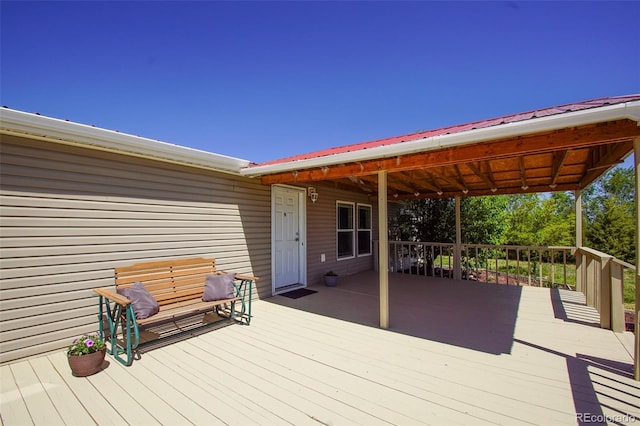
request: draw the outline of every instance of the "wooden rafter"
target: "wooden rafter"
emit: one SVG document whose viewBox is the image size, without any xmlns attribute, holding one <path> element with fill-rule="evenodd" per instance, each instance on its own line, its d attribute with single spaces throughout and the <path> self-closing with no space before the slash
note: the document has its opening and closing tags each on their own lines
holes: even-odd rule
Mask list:
<svg viewBox="0 0 640 426">
<path fill-rule="evenodd" d="M 443 193 L 442 187 L 437 183 L 436 178 L 433 173 L 428 170 L 423 170 L 421 171 L 412 172 L 415 177 L 420 183 L 420 185 L 425 187 L 439 194 Z"/>
<path fill-rule="evenodd" d="M 519 155 L 518 160 L 519 168 L 521 184 L 521 189 L 526 190 L 527 190 L 529 186 L 528 186 L 526 178 L 526 171 L 524 161 L 524 157 Z"/>
<path fill-rule="evenodd" d="M 490 164 L 488 162 L 484 162 L 479 164 L 469 163 L 467 165 L 472 171 L 475 174 L 482 179 L 485 184 L 489 187 L 492 192 L 497 192 L 497 187 L 492 175 Z M 485 171 L 482 170 L 482 164 L 484 164 Z"/>
<path fill-rule="evenodd" d="M 562 150 L 553 153 L 552 168 L 551 181 L 549 185 L 550 188 L 553 189 L 557 186 L 556 183 L 558 177 L 561 169 L 564 164 L 567 154 L 568 150 Z"/>
<path fill-rule="evenodd" d="M 456 172 L 457 178 L 456 182 L 458 183 L 458 186 L 464 194 L 468 193 L 468 189 L 463 176 L 460 170 L 460 168 L 458 164 L 457 163 L 454 167 Z"/>
<path fill-rule="evenodd" d="M 590 157 L 591 157 L 590 164 L 587 165 L 584 175 L 580 180 L 580 187 L 584 188 L 600 175 L 601 175 L 604 170 L 619 164 L 619 160 L 634 147 L 632 140 L 624 142 L 610 145 L 606 147 L 596 147 L 592 148 Z"/>
<path fill-rule="evenodd" d="M 413 194 L 418 191 L 415 186 L 408 184 L 406 179 L 401 179 L 395 175 L 390 175 L 388 178 L 388 192 L 393 193 L 401 192 L 406 193 Z"/>
</svg>

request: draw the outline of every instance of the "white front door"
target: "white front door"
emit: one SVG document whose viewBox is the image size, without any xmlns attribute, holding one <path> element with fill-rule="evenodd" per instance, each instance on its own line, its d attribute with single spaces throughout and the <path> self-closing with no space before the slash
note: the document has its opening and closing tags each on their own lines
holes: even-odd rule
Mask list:
<svg viewBox="0 0 640 426">
<path fill-rule="evenodd" d="M 304 226 L 305 221 L 304 214 L 306 190 L 292 187 L 274 186 L 273 191 L 272 215 L 273 227 L 273 249 L 274 293 L 287 288 L 298 285 L 302 286 L 306 281 L 305 255 Z"/>
</svg>

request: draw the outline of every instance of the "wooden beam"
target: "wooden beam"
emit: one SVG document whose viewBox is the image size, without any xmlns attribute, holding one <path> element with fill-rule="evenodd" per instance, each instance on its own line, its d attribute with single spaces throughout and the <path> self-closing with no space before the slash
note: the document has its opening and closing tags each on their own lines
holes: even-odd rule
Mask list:
<svg viewBox="0 0 640 426">
<path fill-rule="evenodd" d="M 406 179 L 414 190 L 413 192 L 424 192 L 425 189 L 432 192 L 441 193 L 442 191 L 441 187 L 435 182 L 435 178 L 432 174 L 425 170 L 414 170 L 409 172 L 397 173 L 393 175 L 399 175 Z"/>
<path fill-rule="evenodd" d="M 528 185 L 527 183 L 525 171 L 524 159 L 523 155 L 518 157 L 520 176 L 521 184 L 521 188 L 524 190 L 528 189 Z"/>
<path fill-rule="evenodd" d="M 261 183 L 266 184 L 305 182 L 336 179 L 350 176 L 375 174 L 382 169 L 391 172 L 429 168 L 512 157 L 537 153 L 552 152 L 556 150 L 568 149 L 628 141 L 640 135 L 640 129 L 635 121 L 627 120 L 611 122 L 559 130 L 550 132 L 492 141 L 487 141 L 406 155 L 399 157 L 383 158 L 333 166 L 277 173 L 261 176 Z"/>
<path fill-rule="evenodd" d="M 611 145 L 608 147 L 605 154 L 596 147 L 592 148 L 592 164 L 588 166 L 583 177 L 580 181 L 580 187 L 584 188 L 603 173 L 603 169 L 606 169 L 617 164 L 617 160 L 633 149 L 633 143 L 631 140 Z"/>
<path fill-rule="evenodd" d="M 468 194 L 468 189 L 463 176 L 460 170 L 459 164 L 455 164 L 454 166 L 457 176 L 459 185 L 461 190 L 464 194 Z"/>
<path fill-rule="evenodd" d="M 558 176 L 566 158 L 568 150 L 562 150 L 553 153 L 552 168 L 552 173 L 551 180 L 549 186 L 551 189 L 555 189 Z"/>
<path fill-rule="evenodd" d="M 483 172 L 481 165 L 475 165 L 474 163 L 470 163 L 466 164 L 472 171 L 475 174 L 482 179 L 485 184 L 490 188 L 492 192 L 497 192 L 497 187 L 492 177 L 490 165 L 485 161 L 485 167 L 489 172 Z"/>
<path fill-rule="evenodd" d="M 519 194 L 538 193 L 549 192 L 549 188 L 546 183 L 541 185 L 532 185 L 527 190 L 523 190 L 520 186 L 499 189 L 494 192 L 487 189 L 471 189 L 465 194 L 455 191 L 446 191 L 439 195 L 435 193 L 420 193 L 417 197 L 415 194 L 403 193 L 405 194 L 399 193 L 397 198 L 391 190 L 390 192 L 395 200 L 404 200 L 430 198 L 430 199 L 451 198 L 458 196 L 479 196 L 502 195 Z M 580 189 L 577 184 L 558 184 L 555 190 L 559 192 L 566 191 L 573 191 Z M 374 201 L 378 199 L 377 195 L 370 196 L 370 200 Z"/>
<path fill-rule="evenodd" d="M 387 187 L 388 185 L 389 192 L 394 193 L 398 192 L 403 193 L 410 193 L 412 194 L 416 192 L 416 188 L 412 185 L 407 184 L 404 180 L 399 179 L 394 175 L 389 175 L 387 180 L 388 180 Z"/>
</svg>

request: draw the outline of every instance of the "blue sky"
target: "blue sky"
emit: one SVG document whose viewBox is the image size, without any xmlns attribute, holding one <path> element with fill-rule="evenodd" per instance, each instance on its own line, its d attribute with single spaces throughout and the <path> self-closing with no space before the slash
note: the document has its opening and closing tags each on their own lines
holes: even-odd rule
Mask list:
<svg viewBox="0 0 640 426">
<path fill-rule="evenodd" d="M 306 152 L 599 97 L 640 93 L 640 2 L 145 2 L 54 2 L 1 2 L 0 103 L 9 107 L 260 162 Z"/>
</svg>

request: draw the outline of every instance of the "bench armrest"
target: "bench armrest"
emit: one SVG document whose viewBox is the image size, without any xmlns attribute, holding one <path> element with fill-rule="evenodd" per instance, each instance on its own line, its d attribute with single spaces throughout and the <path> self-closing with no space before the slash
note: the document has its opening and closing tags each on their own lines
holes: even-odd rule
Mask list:
<svg viewBox="0 0 640 426">
<path fill-rule="evenodd" d="M 251 276 L 242 274 L 236 274 L 236 279 L 243 280 L 249 280 L 254 281 L 254 282 L 258 280 L 258 277 Z"/>
<path fill-rule="evenodd" d="M 111 290 L 103 288 L 92 289 L 94 292 L 103 297 L 124 307 L 131 303 L 130 299 Z"/>
</svg>

